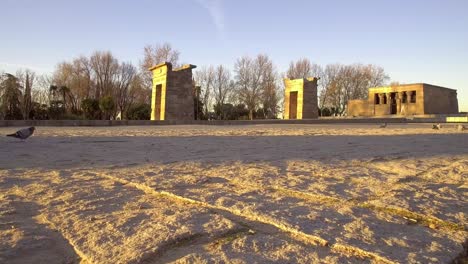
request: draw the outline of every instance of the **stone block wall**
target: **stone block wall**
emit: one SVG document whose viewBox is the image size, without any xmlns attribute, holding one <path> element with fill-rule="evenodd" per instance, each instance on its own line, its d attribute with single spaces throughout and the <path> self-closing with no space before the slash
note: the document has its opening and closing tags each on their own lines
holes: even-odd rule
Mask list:
<svg viewBox="0 0 468 264">
<path fill-rule="evenodd" d="M 351 100 L 348 104 L 348 116 L 375 116 L 398 115 L 404 116 L 409 115 L 447 114 L 458 114 L 458 103 L 456 90 L 428 84 L 420 83 L 416 84 L 410 84 L 393 86 L 369 88 L 369 92 L 368 99 L 366 103 L 360 100 Z M 367 104 L 367 113 L 362 109 L 366 108 L 365 104 Z"/>
<path fill-rule="evenodd" d="M 318 95 L 317 86 L 318 78 L 308 78 L 304 80 L 303 87 L 303 101 L 302 118 L 305 119 L 309 119 L 318 118 L 318 100 L 317 93 Z"/>
<path fill-rule="evenodd" d="M 317 86 L 318 78 L 310 77 L 312 78 L 296 79 L 290 79 L 288 78 L 284 79 L 285 88 L 284 109 L 284 119 L 294 119 L 293 115 L 290 111 L 291 101 L 291 92 L 297 92 L 297 102 L 295 102 L 296 108 L 296 119 L 307 119 L 318 118 Z"/>
<path fill-rule="evenodd" d="M 194 87 L 192 75 L 192 69 L 196 67 L 195 65 L 185 65 L 180 68 L 172 70 L 172 64 L 167 62 L 155 66 L 150 69 L 153 73 L 152 107 L 151 116 L 151 120 L 194 120 L 194 98 L 193 93 Z"/>
<path fill-rule="evenodd" d="M 350 100 L 349 99 L 347 109 L 348 107 L 348 116 L 369 116 L 369 107 L 368 100 Z"/>
<path fill-rule="evenodd" d="M 428 84 L 424 84 L 424 104 L 425 114 L 455 114 L 459 112 L 458 105 L 457 94 L 456 90 L 446 88 Z"/>
<path fill-rule="evenodd" d="M 169 83 L 167 96 L 166 115 L 166 120 L 194 120 L 194 86 L 192 73 L 193 65 L 187 65 L 173 71 L 169 73 L 168 78 L 168 83 Z"/>
<path fill-rule="evenodd" d="M 155 66 L 149 70 L 152 70 L 153 76 L 152 97 L 151 104 L 151 120 L 165 120 L 166 98 L 167 85 L 167 81 L 168 73 L 172 71 L 172 65 L 169 63 L 164 63 Z M 159 90 L 155 88 L 159 85 L 161 88 L 160 90 L 161 94 L 157 95 L 157 90 Z M 156 107 L 160 107 L 160 112 L 156 111 Z M 160 97 L 160 101 L 158 103 L 156 100 L 157 97 Z"/>
<path fill-rule="evenodd" d="M 424 114 L 424 90 L 422 84 L 410 84 L 404 85 L 382 87 L 370 88 L 368 97 L 369 113 L 371 116 L 398 115 L 420 115 Z M 392 95 L 394 93 L 396 108 L 392 114 Z M 415 102 L 411 102 L 411 93 L 415 91 Z M 406 102 L 403 102 L 403 93 L 406 92 Z M 376 94 L 380 99 L 378 105 L 376 102 Z M 384 103 L 384 97 L 386 97 L 386 103 Z"/>
</svg>

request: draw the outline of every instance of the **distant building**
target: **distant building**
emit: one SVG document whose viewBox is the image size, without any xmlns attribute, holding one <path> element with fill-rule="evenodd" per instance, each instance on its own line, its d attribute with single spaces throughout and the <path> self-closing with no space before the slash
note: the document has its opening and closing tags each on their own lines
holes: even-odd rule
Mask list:
<svg viewBox="0 0 468 264">
<path fill-rule="evenodd" d="M 153 74 L 152 100 L 151 105 L 151 120 L 194 120 L 194 86 L 192 76 L 192 70 L 197 66 L 188 64 L 173 70 L 171 63 L 166 62 L 157 65 L 149 69 Z"/>
<path fill-rule="evenodd" d="M 348 103 L 348 116 L 374 116 L 397 115 L 413 115 L 436 114 L 454 114 L 458 113 L 458 103 L 456 90 L 438 86 L 422 83 L 410 84 L 394 86 L 369 88 L 368 100 L 350 100 Z"/>
<path fill-rule="evenodd" d="M 283 119 L 305 119 L 318 118 L 317 90 L 317 84 L 318 78 L 312 77 L 311 78 L 291 79 L 288 78 L 284 79 L 285 89 L 284 106 L 284 110 Z"/>
</svg>

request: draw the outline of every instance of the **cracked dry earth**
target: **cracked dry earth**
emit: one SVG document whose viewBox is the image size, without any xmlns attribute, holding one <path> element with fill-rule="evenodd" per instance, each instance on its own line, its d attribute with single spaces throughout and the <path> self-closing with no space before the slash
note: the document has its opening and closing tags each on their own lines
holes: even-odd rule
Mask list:
<svg viewBox="0 0 468 264">
<path fill-rule="evenodd" d="M 406 125 L 390 125 L 384 129 L 370 125 L 300 125 L 212 126 L 92 127 L 38 127 L 34 136 L 24 143 L 0 136 L 0 263 L 344 263 L 448 263 L 466 260 L 467 249 L 468 177 L 468 134 L 446 125 L 441 131 L 433 131 L 430 124 Z M 1 135 L 14 132 L 17 128 L 0 128 Z"/>
</svg>

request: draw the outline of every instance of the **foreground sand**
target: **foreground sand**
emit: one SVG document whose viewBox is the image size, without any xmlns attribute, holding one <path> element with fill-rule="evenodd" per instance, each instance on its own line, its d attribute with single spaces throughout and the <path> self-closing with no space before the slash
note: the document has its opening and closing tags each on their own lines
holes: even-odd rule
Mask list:
<svg viewBox="0 0 468 264">
<path fill-rule="evenodd" d="M 38 127 L 34 137 L 23 143 L 11 138 L 0 137 L 0 263 L 266 263 L 449 263 L 467 253 L 468 175 L 468 134 L 449 126 L 434 132 L 429 124 L 414 125 L 392 125 L 382 130 L 376 125 L 308 125 L 196 126 L 69 128 Z M 13 133 L 16 128 L 0 128 L 0 134 Z"/>
</svg>

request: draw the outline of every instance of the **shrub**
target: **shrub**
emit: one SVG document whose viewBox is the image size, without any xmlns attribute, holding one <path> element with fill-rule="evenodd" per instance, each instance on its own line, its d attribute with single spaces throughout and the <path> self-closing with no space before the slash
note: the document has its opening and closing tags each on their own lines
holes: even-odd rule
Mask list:
<svg viewBox="0 0 468 264">
<path fill-rule="evenodd" d="M 50 119 L 55 119 L 55 120 L 63 118 L 62 117 L 66 111 L 62 101 L 58 100 L 54 100 L 56 101 L 51 101 L 48 110 L 48 115 Z"/>
<path fill-rule="evenodd" d="M 81 103 L 81 107 L 83 111 L 84 115 L 86 119 L 100 119 L 101 112 L 100 111 L 99 105 L 99 101 L 94 99 L 84 99 Z"/>
<path fill-rule="evenodd" d="M 99 101 L 99 107 L 103 113 L 105 119 L 110 119 L 111 115 L 115 112 L 116 106 L 114 100 L 112 96 L 103 96 Z"/>
<path fill-rule="evenodd" d="M 151 108 L 149 104 L 146 104 L 142 103 L 140 104 L 134 105 L 130 107 L 127 113 L 127 118 L 130 120 L 149 120 L 151 116 Z"/>
<path fill-rule="evenodd" d="M 49 119 L 48 106 L 45 104 L 41 104 L 36 102 L 32 102 L 32 107 L 29 118 L 35 120 L 45 120 Z"/>
<path fill-rule="evenodd" d="M 83 120 L 85 119 L 84 116 L 70 113 L 67 113 L 63 115 L 61 119 L 66 120 Z"/>
<path fill-rule="evenodd" d="M 325 107 L 321 109 L 319 109 L 319 116 L 331 116 L 332 114 L 332 112 L 330 108 Z"/>
</svg>

